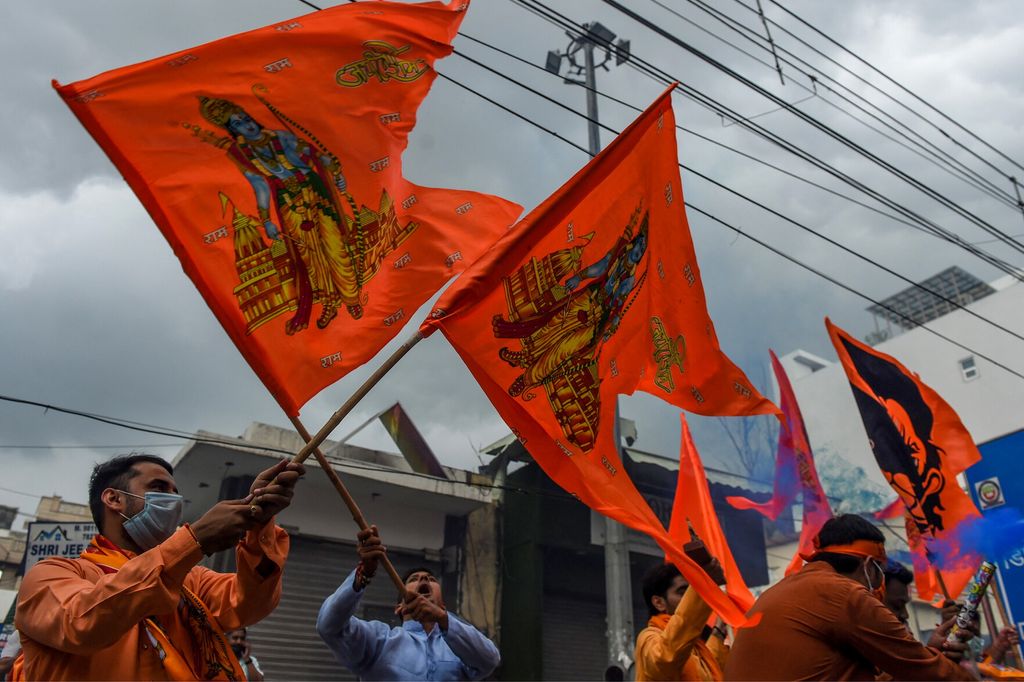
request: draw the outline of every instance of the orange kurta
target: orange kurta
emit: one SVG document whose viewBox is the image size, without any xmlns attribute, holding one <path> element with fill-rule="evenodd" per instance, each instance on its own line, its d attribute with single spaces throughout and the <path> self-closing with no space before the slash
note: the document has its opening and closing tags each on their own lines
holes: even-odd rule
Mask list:
<svg viewBox="0 0 1024 682">
<path fill-rule="evenodd" d="M 713 637 L 707 646 L 701 639 L 702 631 L 712 612 L 710 608 L 694 589 L 686 591 L 675 612 L 663 627 L 652 624 L 638 634 L 635 655 L 635 678 L 637 682 L 660 680 L 686 680 L 709 681 L 722 679 L 721 667 L 727 649 L 719 638 Z"/>
<path fill-rule="evenodd" d="M 907 629 L 887 607 L 858 582 L 839 574 L 825 562 L 812 562 L 797 573 L 788 576 L 762 594 L 750 613 L 760 617 L 753 626 L 738 628 L 725 670 L 725 680 L 875 680 L 877 670 L 899 680 L 972 680 L 971 674 L 936 650 L 925 646 L 913 638 Z"/>
<path fill-rule="evenodd" d="M 44 680 L 164 680 L 169 679 L 140 621 L 154 615 L 176 646 L 187 651 L 194 643 L 178 608 L 182 586 L 191 590 L 205 603 L 224 632 L 253 624 L 271 613 L 280 599 L 282 570 L 289 548 L 288 534 L 271 522 L 262 528 L 249 531 L 236 550 L 237 573 L 219 573 L 197 565 L 203 554 L 187 528 L 180 528 L 167 540 L 151 550 L 132 558 L 117 573 L 106 573 L 100 566 L 82 559 L 46 559 L 28 571 L 21 586 L 15 622 L 22 635 L 26 678 Z"/>
</svg>

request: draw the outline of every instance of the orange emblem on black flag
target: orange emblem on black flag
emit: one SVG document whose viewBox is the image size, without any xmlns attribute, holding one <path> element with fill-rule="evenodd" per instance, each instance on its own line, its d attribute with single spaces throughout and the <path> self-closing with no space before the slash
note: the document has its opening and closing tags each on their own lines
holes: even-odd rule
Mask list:
<svg viewBox="0 0 1024 682">
<path fill-rule="evenodd" d="M 502 238 L 447 290 L 421 329 L 425 334 L 439 328 L 458 352 L 504 420 L 554 482 L 592 508 L 652 537 L 711 606 L 730 622 L 741 622 L 745 604 L 722 594 L 704 572 L 685 556 L 626 474 L 614 436 L 616 396 L 642 390 L 690 411 L 716 415 L 777 414 L 777 408 L 760 394 L 720 348 L 708 311 L 685 212 L 678 164 L 670 89 L 600 154 Z"/>
<path fill-rule="evenodd" d="M 886 479 L 902 501 L 926 546 L 930 539 L 944 539 L 963 521 L 980 518 L 980 514 L 955 477 L 980 458 L 980 453 L 955 411 L 933 390 L 894 358 L 861 343 L 826 319 L 826 326 L 848 378 L 875 458 Z M 948 585 L 951 591 L 962 588 Z"/>
<path fill-rule="evenodd" d="M 312 395 L 372 358 L 400 330 L 419 306 L 505 232 L 521 210 L 516 204 L 486 194 L 421 187 L 403 178 L 401 160 L 420 105 L 436 77 L 433 62 L 448 54 L 468 2 L 410 4 L 379 2 L 338 6 L 66 85 L 54 87 L 106 152 L 144 204 L 225 330 L 283 408 L 293 416 Z"/>
</svg>

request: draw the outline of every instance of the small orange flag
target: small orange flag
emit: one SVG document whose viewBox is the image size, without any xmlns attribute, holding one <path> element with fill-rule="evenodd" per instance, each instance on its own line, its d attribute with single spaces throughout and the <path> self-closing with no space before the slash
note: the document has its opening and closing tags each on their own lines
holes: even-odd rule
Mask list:
<svg viewBox="0 0 1024 682">
<path fill-rule="evenodd" d="M 283 408 L 293 417 L 311 396 L 370 359 L 445 282 L 480 255 L 518 217 L 521 207 L 497 197 L 471 192 L 420 187 L 402 177 L 401 159 L 420 104 L 435 79 L 434 61 L 448 54 L 468 1 L 447 4 L 360 3 L 338 6 L 63 86 L 53 83 L 62 98 L 105 151 L 143 203 L 225 330 Z"/>
<path fill-rule="evenodd" d="M 680 466 L 669 529 L 670 536 L 681 546 L 690 540 L 688 524 L 692 524 L 694 530 L 707 547 L 710 554 L 718 560 L 724 570 L 727 592 L 744 611 L 749 610 L 755 600 L 740 572 L 719 521 L 711 496 L 704 468 L 692 438 L 685 416 L 680 414 L 682 430 L 680 454 Z"/>
<path fill-rule="evenodd" d="M 506 235 L 447 291 L 421 329 L 426 335 L 439 327 L 456 349 L 504 420 L 551 478 L 590 507 L 654 538 L 706 601 L 731 623 L 742 620 L 742 609 L 724 596 L 702 570 L 682 553 L 624 471 L 613 434 L 617 394 L 644 390 L 689 410 L 706 414 L 754 414 L 778 412 L 720 350 L 707 308 L 686 217 L 678 167 L 670 88 L 615 141 Z"/>
<path fill-rule="evenodd" d="M 960 594 L 980 560 L 967 548 L 956 547 L 956 528 L 962 523 L 980 518 L 980 513 L 956 481 L 956 476 L 980 458 L 980 453 L 955 411 L 933 390 L 894 358 L 878 351 L 855 339 L 826 318 L 826 326 L 848 378 L 876 460 L 885 478 L 903 502 L 920 536 L 920 553 L 927 553 L 942 571 L 952 595 Z M 934 539 L 943 550 L 934 554 L 928 544 Z"/>
</svg>

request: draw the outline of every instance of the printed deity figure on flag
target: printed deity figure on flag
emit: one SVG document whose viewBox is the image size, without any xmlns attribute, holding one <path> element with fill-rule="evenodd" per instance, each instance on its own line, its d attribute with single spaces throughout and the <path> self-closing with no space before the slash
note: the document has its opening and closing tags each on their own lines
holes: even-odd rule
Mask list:
<svg viewBox="0 0 1024 682">
<path fill-rule="evenodd" d="M 678 163 L 670 87 L 610 145 L 496 243 L 447 290 L 420 329 L 424 336 L 441 329 L 520 442 L 554 482 L 588 506 L 653 538 L 699 594 L 730 623 L 741 623 L 748 603 L 737 593 L 724 594 L 683 551 L 630 480 L 615 439 L 616 396 L 644 391 L 695 413 L 714 415 L 778 414 L 778 408 L 762 396 L 720 348 L 708 310 L 685 211 Z"/>
<path fill-rule="evenodd" d="M 501 360 L 522 371 L 508 388 L 509 395 L 528 401 L 536 398 L 533 389 L 542 390 L 548 397 L 568 440 L 585 452 L 592 450 L 599 425 L 600 403 L 598 368 L 602 346 L 615 334 L 632 298 L 645 279 L 649 216 L 642 206 L 637 207 L 616 243 L 599 259 L 584 267 L 593 233 L 578 239 L 581 245 L 552 252 L 539 259 L 533 258 L 502 282 L 509 305 L 508 318 L 496 315 L 492 321 L 495 338 L 519 340 L 521 351 L 502 346 L 498 353 Z M 531 291 L 530 283 L 541 283 L 538 289 Z"/>
<path fill-rule="evenodd" d="M 53 86 L 113 162 L 145 206 L 225 331 L 285 411 L 293 418 L 313 395 L 371 359 L 409 320 L 414 311 L 506 231 L 522 208 L 501 198 L 476 192 L 423 187 L 403 177 L 402 158 L 420 106 L 437 76 L 433 63 L 451 52 L 451 43 L 468 7 L 468 2 L 395 3 L 384 2 L 344 4 L 104 73 L 82 81 Z"/>
<path fill-rule="evenodd" d="M 195 125 L 190 126 L 196 137 L 224 150 L 252 186 L 258 210 L 259 224 L 271 242 L 270 251 L 280 293 L 275 307 L 254 306 L 246 310 L 245 282 L 234 290 L 248 318 L 247 334 L 285 311 L 295 311 L 284 327 L 289 336 L 308 327 L 313 303 L 323 306 L 315 326 L 325 330 L 343 306 L 354 320 L 362 317 L 367 297 L 363 287 L 379 269 L 382 261 L 418 227 L 414 221 L 401 226 L 386 188 L 382 192 L 378 211 L 359 206 L 349 191 L 338 156 L 301 136 L 301 126 L 253 91 L 282 127 L 278 129 L 267 128 L 236 103 L 224 99 L 200 97 L 199 111 L 205 120 L 224 129 L 231 137 L 220 137 Z M 256 254 L 267 247 L 251 230 L 252 217 L 241 214 L 236 207 L 233 221 L 236 231 L 249 229 L 248 240 Z M 239 276 L 244 280 L 249 270 L 248 264 L 239 266 Z M 224 203 L 231 200 L 221 193 Z"/>
</svg>

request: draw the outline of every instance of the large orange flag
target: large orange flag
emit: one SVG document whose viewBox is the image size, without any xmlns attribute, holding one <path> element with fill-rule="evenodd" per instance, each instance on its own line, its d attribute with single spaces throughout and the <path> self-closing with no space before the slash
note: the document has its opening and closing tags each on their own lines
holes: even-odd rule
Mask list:
<svg viewBox="0 0 1024 682">
<path fill-rule="evenodd" d="M 448 54 L 468 2 L 455 1 L 446 6 L 438 2 L 414 5 L 388 2 L 343 5 L 217 41 L 57 88 L 66 103 L 106 152 L 143 203 L 227 333 L 284 409 L 293 417 L 311 396 L 367 361 L 399 331 L 409 316 L 453 275 L 475 259 L 514 221 L 521 208 L 510 202 L 480 193 L 420 187 L 402 178 L 401 158 L 421 104 L 436 76 L 432 63 Z"/>
<path fill-rule="evenodd" d="M 769 350 L 772 366 L 779 387 L 780 407 L 784 416 L 780 428 L 772 500 L 760 504 L 743 497 L 728 497 L 727 502 L 739 509 L 753 509 L 774 521 L 784 509 L 792 505 L 799 493 L 802 500 L 802 522 L 798 549 L 784 573 L 789 575 L 799 570 L 803 564 L 802 555 L 814 554 L 813 542 L 824 524 L 833 516 L 831 508 L 816 471 L 813 456 L 800 410 L 791 384 L 785 371 L 774 352 Z"/>
<path fill-rule="evenodd" d="M 616 395 L 644 390 L 692 411 L 708 414 L 753 414 L 777 412 L 775 406 L 758 393 L 741 371 L 720 351 L 707 308 L 684 210 L 669 89 L 605 150 L 507 234 L 447 291 L 421 331 L 442 330 L 508 425 L 552 480 L 591 507 L 653 537 L 710 604 L 732 623 L 741 619 L 741 608 L 723 596 L 710 579 L 682 553 L 624 471 L 613 435 Z"/>
<path fill-rule="evenodd" d="M 961 524 L 981 518 L 969 496 L 959 486 L 955 477 L 981 457 L 970 435 L 953 409 L 933 390 L 894 358 L 861 343 L 826 319 L 826 326 L 848 378 L 876 460 L 886 479 L 902 501 L 920 536 L 920 553 L 927 553 L 938 562 L 951 594 L 959 594 L 980 560 L 971 554 L 971 547 L 956 547 L 956 529 Z"/>
<path fill-rule="evenodd" d="M 740 572 L 721 526 L 714 506 L 703 465 L 692 438 L 685 416 L 681 414 L 682 432 L 680 454 L 680 466 L 668 534 L 681 546 L 689 541 L 689 524 L 693 525 L 694 530 L 707 547 L 711 555 L 718 559 L 724 571 L 727 591 L 744 610 L 749 610 L 755 600 Z"/>
</svg>

